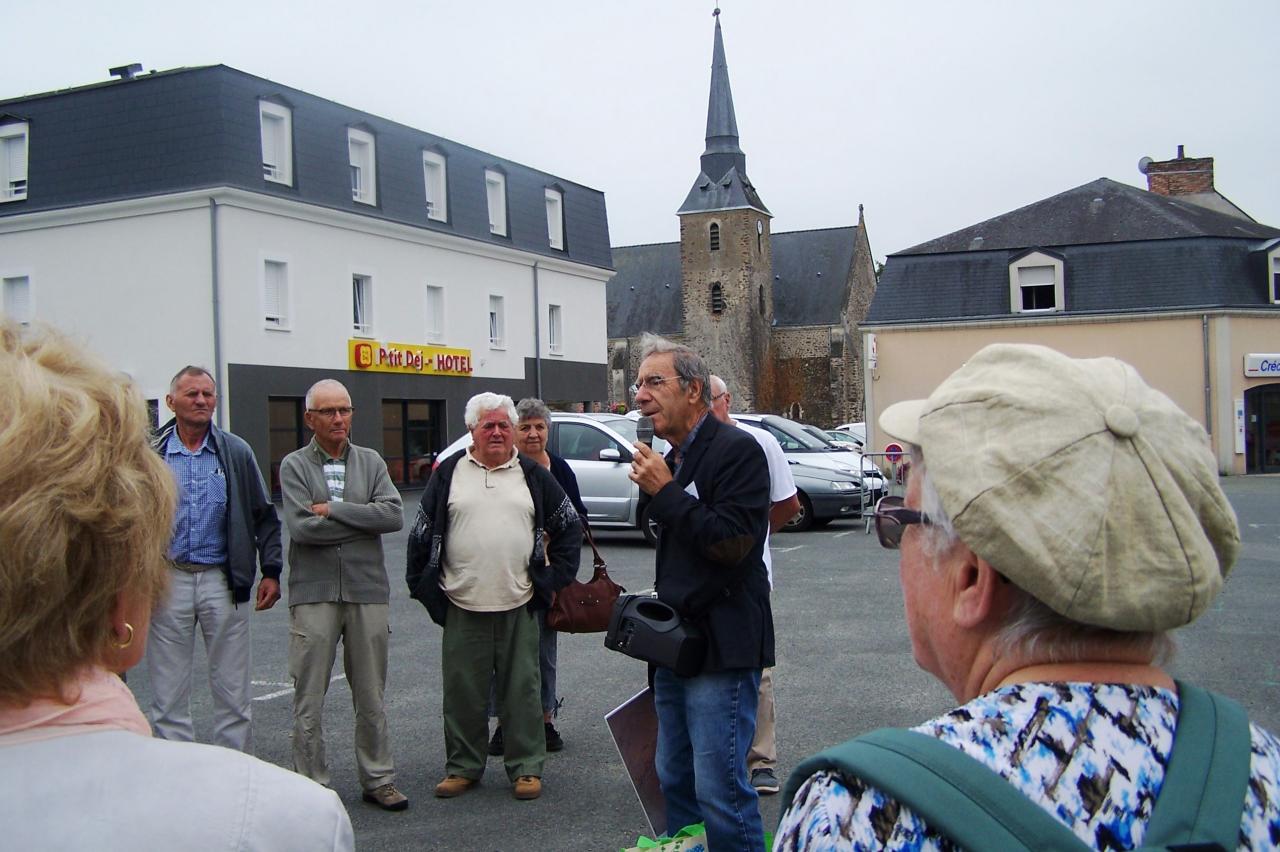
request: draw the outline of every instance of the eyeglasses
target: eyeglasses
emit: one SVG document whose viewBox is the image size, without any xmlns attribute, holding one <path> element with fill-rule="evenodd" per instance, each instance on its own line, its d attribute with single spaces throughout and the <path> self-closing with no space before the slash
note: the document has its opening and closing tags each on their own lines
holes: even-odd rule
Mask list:
<svg viewBox="0 0 1280 852">
<path fill-rule="evenodd" d="M 655 390 L 666 382 L 679 377 L 673 377 L 650 376 L 635 383 L 630 386 L 630 391 L 633 396 L 637 394 L 642 386 L 651 391 Z"/>
<path fill-rule="evenodd" d="M 728 395 L 728 391 L 727 391 L 711 396 L 711 401 L 713 404 L 719 399 Z"/>
<path fill-rule="evenodd" d="M 879 500 L 874 511 L 876 532 L 881 545 L 888 549 L 899 549 L 903 535 L 907 526 L 914 524 L 930 525 L 934 522 L 926 515 L 918 511 L 906 508 L 902 497 L 894 496 L 887 496 Z"/>
<path fill-rule="evenodd" d="M 315 414 L 327 419 L 334 419 L 337 417 L 349 417 L 354 413 L 354 408 L 349 405 L 344 407 L 335 407 L 319 409 L 308 409 L 309 413 Z"/>
</svg>

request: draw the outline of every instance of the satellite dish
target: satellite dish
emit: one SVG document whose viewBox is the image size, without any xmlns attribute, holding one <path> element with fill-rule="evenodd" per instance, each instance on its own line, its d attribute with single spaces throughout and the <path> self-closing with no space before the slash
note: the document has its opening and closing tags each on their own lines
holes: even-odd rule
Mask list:
<svg viewBox="0 0 1280 852">
<path fill-rule="evenodd" d="M 1148 174 L 1149 166 L 1155 161 L 1149 156 L 1144 156 L 1139 160 L 1138 169 L 1143 175 Z"/>
</svg>

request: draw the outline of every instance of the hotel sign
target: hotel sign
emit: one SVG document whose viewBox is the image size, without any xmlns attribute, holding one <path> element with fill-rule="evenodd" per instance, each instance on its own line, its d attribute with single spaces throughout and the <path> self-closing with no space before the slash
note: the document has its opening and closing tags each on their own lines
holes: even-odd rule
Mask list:
<svg viewBox="0 0 1280 852">
<path fill-rule="evenodd" d="M 470 376 L 473 371 L 471 350 L 464 349 L 396 343 L 385 343 L 362 339 L 348 339 L 349 370 L 363 372 L 405 373 L 417 375 Z"/>
</svg>

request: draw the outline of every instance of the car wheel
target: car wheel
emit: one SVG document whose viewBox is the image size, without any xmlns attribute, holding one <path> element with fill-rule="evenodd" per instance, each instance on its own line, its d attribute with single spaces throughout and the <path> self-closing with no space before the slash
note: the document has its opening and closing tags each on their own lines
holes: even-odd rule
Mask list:
<svg viewBox="0 0 1280 852">
<path fill-rule="evenodd" d="M 788 531 L 801 532 L 810 529 L 813 525 L 813 514 L 811 502 L 807 496 L 802 492 L 798 492 L 798 496 L 801 507 L 800 512 L 784 525 L 783 530 Z"/>
<path fill-rule="evenodd" d="M 645 508 L 641 513 L 639 521 L 639 527 L 644 536 L 646 542 L 651 546 L 656 547 L 657 541 L 657 522 L 650 519 L 648 507 L 647 504 Z"/>
</svg>

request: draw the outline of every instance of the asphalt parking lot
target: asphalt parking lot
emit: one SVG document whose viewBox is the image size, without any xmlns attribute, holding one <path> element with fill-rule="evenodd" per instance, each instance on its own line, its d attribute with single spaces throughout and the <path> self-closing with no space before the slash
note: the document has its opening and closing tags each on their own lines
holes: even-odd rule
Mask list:
<svg viewBox="0 0 1280 852">
<path fill-rule="evenodd" d="M 327 706 L 326 730 L 333 783 L 352 816 L 358 848 L 365 850 L 616 850 L 633 844 L 648 828 L 603 721 L 605 714 L 644 686 L 644 665 L 604 649 L 601 635 L 565 635 L 560 640 L 559 690 L 565 701 L 557 723 L 567 746 L 547 759 L 542 798 L 529 802 L 514 801 L 499 758 L 491 758 L 482 786 L 455 800 L 434 799 L 432 789 L 444 774 L 439 673 L 440 631 L 403 589 L 405 530 L 387 539 L 393 629 L 387 707 L 400 788 L 412 801 L 409 811 L 388 814 L 361 802 L 352 753 L 352 711 L 339 659 Z M 881 549 L 859 521 L 839 521 L 823 530 L 774 536 L 773 555 L 777 585 L 773 602 L 778 640 L 778 665 L 775 671 L 781 778 L 807 754 L 872 728 L 918 722 L 952 707 L 951 695 L 913 663 L 902 615 L 895 554 Z M 1240 518 L 1244 548 L 1223 593 L 1198 623 L 1180 632 L 1173 674 L 1238 698 L 1256 723 L 1280 732 L 1280 551 L 1280 477 L 1235 477 L 1223 482 Z M 288 613 L 284 604 L 254 617 L 254 751 L 261 758 L 287 767 L 290 763 L 291 691 L 287 673 Z M 653 584 L 653 552 L 637 533 L 602 533 L 597 537 L 614 579 L 635 592 Z M 200 738 L 208 739 L 210 708 L 201 660 L 192 699 Z M 144 666 L 128 677 L 145 710 L 149 688 Z M 777 822 L 778 796 L 761 799 L 766 826 Z M 406 514 L 416 511 L 418 492 L 407 492 Z M 584 548 L 582 577 L 590 571 L 590 550 Z"/>
</svg>

